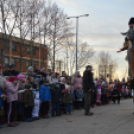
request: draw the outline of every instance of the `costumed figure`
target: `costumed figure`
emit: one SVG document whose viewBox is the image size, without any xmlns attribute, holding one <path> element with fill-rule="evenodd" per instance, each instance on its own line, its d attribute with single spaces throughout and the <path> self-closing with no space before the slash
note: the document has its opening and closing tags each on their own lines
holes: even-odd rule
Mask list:
<svg viewBox="0 0 134 134">
<path fill-rule="evenodd" d="M 126 60 L 128 61 L 129 69 L 128 74 L 129 72 L 128 76 L 129 74 L 128 78 L 128 82 L 126 83 L 131 83 L 131 88 L 134 89 L 134 18 L 131 18 L 128 24 L 129 24 L 129 28 L 128 32 L 124 33 L 121 34 L 127 36 L 125 37 L 125 41 L 123 45 L 123 48 L 116 52 L 119 52 L 127 50 L 127 55 Z"/>
</svg>

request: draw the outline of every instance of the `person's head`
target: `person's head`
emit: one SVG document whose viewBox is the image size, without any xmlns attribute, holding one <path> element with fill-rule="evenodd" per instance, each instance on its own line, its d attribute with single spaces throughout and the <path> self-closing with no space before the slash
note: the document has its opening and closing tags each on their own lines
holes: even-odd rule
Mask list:
<svg viewBox="0 0 134 134">
<path fill-rule="evenodd" d="M 82 84 L 79 84 L 78 87 L 78 89 L 82 89 Z"/>
<path fill-rule="evenodd" d="M 25 76 L 23 74 L 19 74 L 17 77 L 20 82 L 25 82 Z"/>
<path fill-rule="evenodd" d="M 86 68 L 87 71 L 92 71 L 92 66 L 91 65 L 87 65 Z"/>
<path fill-rule="evenodd" d="M 45 79 L 43 82 L 44 85 L 47 86 L 49 85 L 49 81 Z"/>
<path fill-rule="evenodd" d="M 53 85 L 58 88 L 59 88 L 59 84 L 56 82 L 54 82 Z"/>
<path fill-rule="evenodd" d="M 17 77 L 13 77 L 11 76 L 8 81 L 14 83 L 12 84 L 17 84 L 17 83 L 18 78 Z"/>
<path fill-rule="evenodd" d="M 28 83 L 25 84 L 25 89 L 30 90 L 32 90 L 32 85 Z"/>
<path fill-rule="evenodd" d="M 104 82 L 102 82 L 102 87 L 105 87 L 106 83 Z"/>
<path fill-rule="evenodd" d="M 56 76 L 55 72 L 52 72 L 51 76 L 53 77 L 57 77 Z"/>
<path fill-rule="evenodd" d="M 34 72 L 34 70 L 32 66 L 29 66 L 27 69 L 28 72 Z"/>
<path fill-rule="evenodd" d="M 134 18 L 131 18 L 129 21 L 128 25 L 130 26 L 134 26 Z"/>
<path fill-rule="evenodd" d="M 45 67 L 41 67 L 40 69 L 40 73 L 41 72 L 45 73 Z"/>
<path fill-rule="evenodd" d="M 35 83 L 38 84 L 40 83 L 40 78 L 36 77 L 38 78 L 35 78 Z"/>
<path fill-rule="evenodd" d="M 9 64 L 8 66 L 8 70 L 12 71 L 14 68 L 13 64 Z"/>
<path fill-rule="evenodd" d="M 67 90 L 71 90 L 71 87 L 69 85 L 65 84 L 65 89 Z"/>
<path fill-rule="evenodd" d="M 64 76 L 66 76 L 66 72 L 64 71 L 62 71 L 62 76 L 66 77 Z"/>
<path fill-rule="evenodd" d="M 78 76 L 76 77 L 80 76 L 80 73 L 78 69 L 75 73 L 75 76 Z"/>
<path fill-rule="evenodd" d="M 38 90 L 38 85 L 35 83 L 33 83 L 32 86 L 33 89 Z"/>
</svg>

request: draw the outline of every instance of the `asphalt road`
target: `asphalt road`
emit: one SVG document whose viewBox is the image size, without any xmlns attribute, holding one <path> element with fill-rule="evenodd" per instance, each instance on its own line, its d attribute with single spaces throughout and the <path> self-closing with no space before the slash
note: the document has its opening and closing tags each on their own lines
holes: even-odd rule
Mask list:
<svg viewBox="0 0 134 134">
<path fill-rule="evenodd" d="M 26 122 L 21 122 L 19 126 L 14 128 L 8 128 L 5 124 L 1 130 L 0 128 L 0 134 L 134 134 L 134 125 L 133 104 L 132 99 L 128 99 L 126 100 L 122 100 L 120 104 L 111 104 L 90 109 L 92 110 L 90 111 L 95 113 L 92 117 L 84 115 L 84 110 L 79 110 L 73 111 L 73 115 L 64 115 L 60 117 L 56 117 L 54 118 L 52 117 L 48 119 L 41 119 L 37 121 L 28 123 Z M 72 120 L 72 122 L 68 122 L 67 119 Z"/>
</svg>

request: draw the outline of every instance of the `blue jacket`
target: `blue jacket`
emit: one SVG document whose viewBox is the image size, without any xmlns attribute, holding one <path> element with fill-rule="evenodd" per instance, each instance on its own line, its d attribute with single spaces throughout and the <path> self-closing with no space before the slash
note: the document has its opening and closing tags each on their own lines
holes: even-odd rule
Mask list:
<svg viewBox="0 0 134 134">
<path fill-rule="evenodd" d="M 52 100 L 51 99 L 51 95 L 49 86 L 45 86 L 43 83 L 40 87 L 40 101 L 45 102 Z"/>
<path fill-rule="evenodd" d="M 2 93 L 0 89 L 0 109 L 2 106 L 2 102 L 1 97 Z"/>
</svg>

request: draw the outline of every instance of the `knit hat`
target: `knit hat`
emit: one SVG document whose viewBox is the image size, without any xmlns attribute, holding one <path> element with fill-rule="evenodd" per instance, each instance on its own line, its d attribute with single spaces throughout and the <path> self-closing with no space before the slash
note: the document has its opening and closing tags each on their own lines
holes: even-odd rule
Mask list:
<svg viewBox="0 0 134 134">
<path fill-rule="evenodd" d="M 11 78 L 7 81 L 12 82 L 13 82 L 17 80 L 19 78 L 16 77 L 12 77 L 14 78 Z"/>
<path fill-rule="evenodd" d="M 26 77 L 22 74 L 20 74 L 17 76 L 18 80 L 21 80 Z"/>
<path fill-rule="evenodd" d="M 61 77 L 60 79 L 61 83 L 65 78 L 66 77 Z"/>
<path fill-rule="evenodd" d="M 87 69 L 88 68 L 92 68 L 92 66 L 91 65 L 87 65 L 86 68 Z"/>
<path fill-rule="evenodd" d="M 27 69 L 28 71 L 33 70 L 33 67 L 31 66 L 30 65 Z"/>
<path fill-rule="evenodd" d="M 39 84 L 40 82 L 40 78 L 35 78 L 35 82 L 36 80 Z"/>
<path fill-rule="evenodd" d="M 69 85 L 65 84 L 65 89 L 69 89 L 71 87 Z"/>
<path fill-rule="evenodd" d="M 79 83 L 78 88 L 81 89 L 82 87 L 81 83 L 80 85 Z"/>
<path fill-rule="evenodd" d="M 134 24 L 134 18 L 131 18 L 129 21 L 128 25 Z"/>
</svg>

